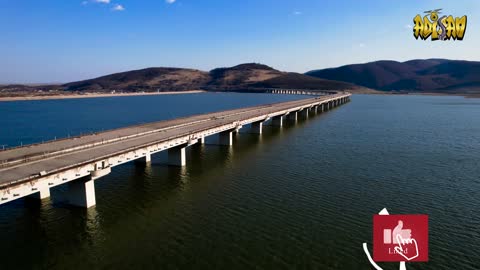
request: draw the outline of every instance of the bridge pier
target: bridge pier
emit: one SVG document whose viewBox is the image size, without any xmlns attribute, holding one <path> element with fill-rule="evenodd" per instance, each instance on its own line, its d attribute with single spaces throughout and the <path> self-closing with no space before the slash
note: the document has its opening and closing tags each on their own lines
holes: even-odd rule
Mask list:
<svg viewBox="0 0 480 270">
<path fill-rule="evenodd" d="M 50 197 L 50 189 L 47 187 L 43 188 L 42 187 L 39 191 L 28 196 L 29 198 L 37 200 L 42 200 Z"/>
<path fill-rule="evenodd" d="M 272 126 L 282 127 L 283 126 L 283 122 L 284 116 L 282 115 L 278 116 L 276 116 L 272 118 Z"/>
<path fill-rule="evenodd" d="M 199 140 L 200 145 L 201 144 L 205 144 L 205 137 L 201 137 Z"/>
<path fill-rule="evenodd" d="M 87 208 L 93 207 L 96 203 L 95 192 L 94 180 L 91 176 L 87 176 L 72 181 L 68 183 L 68 200 L 71 205 Z"/>
<path fill-rule="evenodd" d="M 290 112 L 288 115 L 288 119 L 292 121 L 297 121 L 298 119 L 298 115 L 297 111 L 293 112 Z"/>
<path fill-rule="evenodd" d="M 251 125 L 250 132 L 256 134 L 262 134 L 263 125 L 263 121 L 259 121 L 257 122 L 253 122 Z"/>
<path fill-rule="evenodd" d="M 147 164 L 151 162 L 151 154 L 149 153 L 145 153 L 147 154 L 143 157 L 135 160 L 135 163 L 138 164 Z"/>
<path fill-rule="evenodd" d="M 168 164 L 174 166 L 185 166 L 186 164 L 186 145 L 182 145 L 171 148 L 168 149 Z"/>
<path fill-rule="evenodd" d="M 227 130 L 229 131 L 224 131 L 219 133 L 219 140 L 218 144 L 221 145 L 229 146 L 233 145 L 232 130 Z"/>
<path fill-rule="evenodd" d="M 309 110 L 310 109 L 306 108 L 300 111 L 300 113 L 301 117 L 305 119 L 307 119 L 309 115 L 309 113 L 308 115 Z"/>
</svg>

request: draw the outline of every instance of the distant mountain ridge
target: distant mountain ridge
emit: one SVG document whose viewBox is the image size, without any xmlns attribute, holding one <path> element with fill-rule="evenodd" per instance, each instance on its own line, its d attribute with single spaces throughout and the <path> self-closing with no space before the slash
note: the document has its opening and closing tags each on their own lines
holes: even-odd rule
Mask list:
<svg viewBox="0 0 480 270">
<path fill-rule="evenodd" d="M 247 63 L 231 67 L 214 69 L 209 72 L 191 69 L 173 68 L 149 68 L 112 74 L 92 79 L 68 83 L 60 86 L 65 90 L 70 91 L 125 91 L 129 92 L 144 91 L 179 91 L 200 89 L 213 90 L 231 90 L 265 88 L 288 88 L 319 89 L 338 90 L 357 89 L 358 87 L 353 84 L 315 78 L 304 74 L 283 72 L 272 68 L 266 65 L 254 63 Z"/>
<path fill-rule="evenodd" d="M 396 90 L 405 91 L 428 92 L 463 93 L 480 93 L 480 62 L 472 61 L 440 59 L 427 59 L 423 60 L 417 59 L 404 62 L 390 61 L 379 61 L 360 64 L 347 65 L 339 67 L 310 71 L 304 74 L 319 78 L 352 83 L 357 85 L 379 90 L 388 91 Z"/>
<path fill-rule="evenodd" d="M 196 89 L 207 83 L 210 79 L 207 72 L 192 69 L 170 68 L 145 68 L 147 69 L 136 70 L 112 74 L 92 79 L 69 83 L 62 85 L 67 91 L 121 91 L 134 92 L 139 90 L 144 91 L 182 91 Z"/>
<path fill-rule="evenodd" d="M 379 61 L 361 64 L 346 65 L 341 67 L 309 71 L 304 74 L 280 71 L 266 65 L 255 63 L 248 63 L 230 67 L 217 68 L 208 72 L 194 69 L 162 67 L 155 67 L 116 73 L 92 79 L 56 85 L 22 85 L 16 84 L 0 86 L 0 95 L 27 95 L 41 92 L 45 93 L 76 92 L 152 92 L 198 90 L 224 91 L 245 90 L 254 91 L 266 88 L 312 89 L 325 90 L 346 90 L 359 93 L 373 93 L 372 89 L 385 91 L 428 92 L 474 94 L 480 93 L 480 62 L 440 59 L 417 59 L 404 62 L 390 61 Z"/>
</svg>

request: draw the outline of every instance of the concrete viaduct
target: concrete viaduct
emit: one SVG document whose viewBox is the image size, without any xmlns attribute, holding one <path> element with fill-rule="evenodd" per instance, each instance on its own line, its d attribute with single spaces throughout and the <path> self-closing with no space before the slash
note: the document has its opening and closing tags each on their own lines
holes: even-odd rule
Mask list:
<svg viewBox="0 0 480 270">
<path fill-rule="evenodd" d="M 266 91 L 267 93 L 280 94 L 300 95 L 320 96 L 332 94 L 336 94 L 338 92 L 336 91 L 326 91 L 328 90 L 320 91 L 314 91 L 298 89 L 267 89 Z"/>
<path fill-rule="evenodd" d="M 205 137 L 218 134 L 218 144 L 229 146 L 233 144 L 232 135 L 245 125 L 250 125 L 250 131 L 261 135 L 263 124 L 270 120 L 272 125 L 281 127 L 286 119 L 296 121 L 298 117 L 307 117 L 311 113 L 323 112 L 350 101 L 350 94 L 345 92 L 299 100 L 198 115 L 182 118 L 117 129 L 94 134 L 13 148 L 0 151 L 0 205 L 27 196 L 33 198 L 42 199 L 50 197 L 50 188 L 64 184 L 68 185 L 68 200 L 70 204 L 87 208 L 95 205 L 95 180 L 110 173 L 113 167 L 135 160 L 139 162 L 150 162 L 152 154 L 162 151 L 168 151 L 168 165 L 179 166 L 186 166 L 186 160 L 185 149 L 193 144 L 205 142 Z"/>
</svg>

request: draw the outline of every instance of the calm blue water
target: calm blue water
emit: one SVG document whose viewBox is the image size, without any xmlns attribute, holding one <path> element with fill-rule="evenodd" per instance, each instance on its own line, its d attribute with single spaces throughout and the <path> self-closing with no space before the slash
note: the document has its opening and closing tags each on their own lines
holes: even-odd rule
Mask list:
<svg viewBox="0 0 480 270">
<path fill-rule="evenodd" d="M 480 207 L 480 99 L 467 99 L 459 97 L 417 96 L 378 96 L 362 95 L 353 97 L 351 102 L 333 110 L 282 128 L 267 127 L 261 136 L 243 133 L 237 135 L 232 148 L 209 145 L 191 147 L 187 153 L 187 168 L 165 167 L 162 153 L 154 157 L 151 166 L 143 167 L 131 163 L 116 167 L 111 174 L 96 182 L 97 206 L 87 210 L 70 207 L 66 203 L 62 187 L 53 190 L 51 199 L 38 204 L 21 200 L 0 207 L 0 269 L 237 269 L 371 269 L 360 245 L 367 241 L 371 249 L 371 216 L 386 206 L 392 214 L 424 213 L 430 216 L 430 263 L 409 263 L 406 269 L 480 269 Z M 184 96 L 130 97 L 121 102 L 118 98 L 7 103 L 0 103 L 2 121 L 1 141 L 11 143 L 18 139 L 36 141 L 59 134 L 81 132 L 89 129 L 109 128 L 166 118 L 189 114 L 277 101 L 291 97 L 239 94 L 209 94 Z M 46 127 L 39 123 L 45 114 L 52 116 Z M 385 269 L 398 269 L 398 264 L 380 264 Z M 82 118 L 79 125 L 70 120 L 74 117 Z"/>
</svg>

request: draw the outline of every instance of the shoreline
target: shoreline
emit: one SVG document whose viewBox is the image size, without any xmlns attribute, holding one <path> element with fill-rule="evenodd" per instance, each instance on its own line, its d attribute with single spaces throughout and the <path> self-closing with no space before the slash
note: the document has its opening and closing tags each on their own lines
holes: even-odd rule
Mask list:
<svg viewBox="0 0 480 270">
<path fill-rule="evenodd" d="M 0 97 L 0 102 L 17 101 L 42 100 L 47 100 L 70 99 L 89 98 L 112 97 L 119 97 L 136 96 L 159 95 L 171 95 L 186 94 L 203 93 L 207 91 L 201 90 L 189 90 L 187 91 L 179 91 L 157 92 L 131 93 L 117 93 L 113 94 L 101 93 L 95 93 L 73 94 L 65 94 L 46 96 L 48 95 L 42 96 L 38 95 L 30 96 L 6 97 Z"/>
<path fill-rule="evenodd" d="M 174 95 L 187 94 L 204 93 L 209 92 L 204 90 L 189 90 L 185 91 L 176 91 L 154 92 L 132 93 L 117 93 L 113 94 L 109 93 L 94 93 L 72 94 L 46 95 L 18 96 L 4 97 L 0 97 L 0 102 L 19 101 L 47 100 L 73 99 L 90 98 L 113 97 L 143 96 L 156 95 Z M 432 96 L 457 96 L 467 98 L 480 98 L 480 94 L 442 93 L 429 92 L 421 93 L 417 92 L 403 93 L 397 93 L 377 91 L 352 91 L 349 93 L 360 95 L 395 95 L 404 96 L 409 95 Z"/>
</svg>

